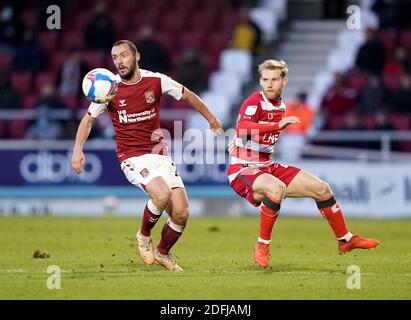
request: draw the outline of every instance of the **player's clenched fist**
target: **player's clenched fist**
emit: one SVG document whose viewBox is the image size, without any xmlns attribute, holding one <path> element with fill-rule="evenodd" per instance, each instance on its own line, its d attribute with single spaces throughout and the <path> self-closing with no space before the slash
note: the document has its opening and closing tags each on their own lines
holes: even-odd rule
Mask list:
<svg viewBox="0 0 411 320">
<path fill-rule="evenodd" d="M 211 131 L 215 133 L 220 136 L 223 134 L 222 125 L 221 121 L 217 118 L 214 118 L 214 120 L 210 121 L 209 124 Z"/>
<path fill-rule="evenodd" d="M 298 124 L 300 123 L 300 119 L 298 117 L 294 116 L 289 116 L 291 117 L 286 117 L 282 119 L 279 123 L 279 129 L 281 130 L 288 126 L 289 124 L 293 124 L 297 123 Z"/>
<path fill-rule="evenodd" d="M 84 167 L 85 161 L 85 157 L 83 152 L 81 151 L 75 151 L 74 149 L 71 162 L 72 166 L 72 167 L 77 174 L 80 175 L 82 172 Z"/>
</svg>

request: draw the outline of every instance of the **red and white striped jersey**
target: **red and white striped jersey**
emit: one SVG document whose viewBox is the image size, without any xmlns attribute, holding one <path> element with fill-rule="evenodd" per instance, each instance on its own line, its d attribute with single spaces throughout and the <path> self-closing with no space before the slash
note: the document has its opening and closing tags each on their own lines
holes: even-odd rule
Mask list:
<svg viewBox="0 0 411 320">
<path fill-rule="evenodd" d="M 160 128 L 160 98 L 163 93 L 171 96 L 177 100 L 181 99 L 183 95 L 184 87 L 164 74 L 151 72 L 140 68 L 141 78 L 134 83 L 127 83 L 120 81 L 118 90 L 114 99 L 107 103 L 103 104 L 91 103 L 88 109 L 89 115 L 96 118 L 105 111 L 108 111 L 115 129 L 116 151 L 118 159 L 121 162 L 131 157 L 138 156 L 149 153 L 160 154 L 167 154 L 166 144 L 163 141 L 163 134 Z"/>
<path fill-rule="evenodd" d="M 285 103 L 281 101 L 274 103 L 269 100 L 262 92 L 255 92 L 245 100 L 240 109 L 237 122 L 235 141 L 235 148 L 231 154 L 231 164 L 245 163 L 252 164 L 265 164 L 272 161 L 272 154 L 274 150 L 274 146 L 280 135 L 278 124 L 283 117 L 286 107 Z"/>
</svg>

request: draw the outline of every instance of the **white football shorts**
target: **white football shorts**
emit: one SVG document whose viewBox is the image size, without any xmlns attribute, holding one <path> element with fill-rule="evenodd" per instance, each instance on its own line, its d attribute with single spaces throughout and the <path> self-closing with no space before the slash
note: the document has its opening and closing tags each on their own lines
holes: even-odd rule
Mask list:
<svg viewBox="0 0 411 320">
<path fill-rule="evenodd" d="M 154 154 L 145 154 L 141 156 L 128 158 L 121 163 L 121 168 L 129 182 L 145 191 L 145 187 L 153 178 L 162 177 L 171 189 L 181 187 L 179 188 L 184 188 L 183 182 L 171 157 Z"/>
</svg>

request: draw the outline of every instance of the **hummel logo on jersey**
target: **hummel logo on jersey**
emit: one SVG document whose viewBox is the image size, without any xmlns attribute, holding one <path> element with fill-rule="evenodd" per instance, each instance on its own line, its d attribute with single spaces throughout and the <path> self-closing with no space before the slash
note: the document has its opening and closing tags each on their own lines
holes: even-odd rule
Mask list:
<svg viewBox="0 0 411 320">
<path fill-rule="evenodd" d="M 123 100 L 119 100 L 119 107 L 124 107 L 128 105 L 125 103 L 125 99 L 121 99 Z"/>
</svg>

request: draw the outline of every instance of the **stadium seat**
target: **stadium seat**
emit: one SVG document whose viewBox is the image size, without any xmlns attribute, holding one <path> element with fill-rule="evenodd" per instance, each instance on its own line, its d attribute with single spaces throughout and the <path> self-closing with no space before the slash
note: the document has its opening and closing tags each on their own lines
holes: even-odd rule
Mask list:
<svg viewBox="0 0 411 320">
<path fill-rule="evenodd" d="M 399 75 L 386 73 L 387 74 L 383 74 L 382 79 L 383 84 L 391 91 L 397 91 L 400 89 L 401 83 Z"/>
<path fill-rule="evenodd" d="M 11 85 L 16 92 L 22 95 L 28 94 L 28 93 L 32 91 L 32 78 L 31 73 L 27 72 L 15 72 L 10 75 L 10 77 Z"/>
<path fill-rule="evenodd" d="M 352 71 L 354 72 L 349 72 L 346 76 L 346 82 L 348 86 L 349 87 L 358 90 L 362 90 L 368 83 L 368 77 L 366 73 L 361 72 L 357 71 Z"/>
<path fill-rule="evenodd" d="M 182 12 L 176 10 L 174 11 L 165 12 L 161 17 L 161 24 L 160 29 L 167 32 L 173 32 L 178 33 L 182 31 L 184 29 L 186 17 L 185 16 Z"/>
<path fill-rule="evenodd" d="M 71 30 L 67 32 L 65 32 L 62 38 L 61 48 L 66 51 L 68 51 L 73 48 L 84 48 L 84 41 L 85 43 L 84 37 L 84 33 L 78 29 L 74 29 L 76 30 Z"/>
<path fill-rule="evenodd" d="M 405 30 L 407 31 L 402 31 L 400 35 L 400 43 L 410 54 L 411 52 L 411 30 Z"/>
<path fill-rule="evenodd" d="M 344 119 L 345 118 L 340 115 L 334 115 L 330 114 L 326 121 L 326 126 L 325 126 L 327 130 L 337 130 L 341 129 L 343 125 Z"/>
<path fill-rule="evenodd" d="M 210 54 L 219 54 L 220 52 L 228 47 L 230 39 L 230 37 L 228 33 L 216 31 L 207 35 L 206 40 L 207 42 L 205 47 L 207 48 L 207 52 Z"/>
<path fill-rule="evenodd" d="M 379 32 L 379 36 L 383 45 L 385 49 L 386 54 L 390 56 L 391 55 L 393 54 L 398 42 L 398 38 L 396 32 L 392 30 L 382 30 Z"/>
<path fill-rule="evenodd" d="M 182 10 L 184 10 L 190 12 L 194 11 L 202 1 L 194 0 L 186 1 L 188 0 L 175 0 L 174 5 L 175 9 Z"/>
<path fill-rule="evenodd" d="M 392 125 L 398 130 L 409 130 L 410 128 L 410 120 L 408 117 L 401 114 L 389 114 L 389 120 Z"/>
<path fill-rule="evenodd" d="M 174 51 L 176 47 L 175 44 L 175 35 L 173 34 L 175 33 L 163 31 L 165 32 L 156 32 L 155 36 L 155 40 L 161 45 L 162 45 L 167 52 L 170 53 Z"/>
<path fill-rule="evenodd" d="M 59 37 L 59 36 L 58 32 L 48 31 L 44 31 L 37 33 L 36 36 L 37 41 L 41 47 L 45 50 L 45 52 L 49 55 L 54 52 L 57 48 Z"/>
<path fill-rule="evenodd" d="M 31 109 L 35 107 L 35 105 L 39 99 L 39 95 L 37 94 L 33 94 L 29 95 L 25 95 L 23 99 L 22 100 L 22 105 L 23 109 Z"/>
<path fill-rule="evenodd" d="M 200 95 L 202 99 L 210 108 L 217 117 L 224 123 L 230 121 L 230 101 L 226 96 L 216 92 L 208 91 L 206 92 L 205 92 Z"/>
<path fill-rule="evenodd" d="M 117 37 L 121 39 L 123 38 L 124 33 L 127 29 L 129 23 L 128 20 L 128 15 L 126 16 L 120 11 L 113 11 L 109 13 L 112 20 L 116 28 Z"/>
<path fill-rule="evenodd" d="M 188 31 L 182 33 L 178 35 L 178 43 L 181 49 L 183 50 L 187 48 L 192 48 L 196 49 L 200 51 L 203 49 L 204 45 L 204 41 L 205 37 L 203 33 L 192 31 Z"/>
<path fill-rule="evenodd" d="M 84 11 L 79 11 L 75 16 L 75 21 L 73 25 L 73 29 L 78 30 L 85 30 L 85 29 L 87 25 L 92 19 L 94 16 L 95 15 L 93 11 L 90 11 L 86 10 Z M 78 32 L 81 34 L 83 34 L 83 32 Z"/>
<path fill-rule="evenodd" d="M 64 105 L 66 105 L 68 108 L 69 109 L 73 111 L 78 109 L 80 104 L 77 97 L 69 96 L 62 96 L 60 97 Z"/>
<path fill-rule="evenodd" d="M 255 8 L 250 10 L 250 16 L 251 20 L 259 26 L 263 32 L 263 36 L 264 40 L 268 42 L 273 40 L 277 38 L 278 28 L 278 18 L 274 9 L 266 8 Z"/>
<path fill-rule="evenodd" d="M 234 28 L 234 26 L 238 23 L 239 19 L 239 15 L 237 11 L 235 10 L 225 10 L 221 12 L 220 12 L 217 26 L 216 30 L 220 30 L 220 32 L 231 32 Z"/>
<path fill-rule="evenodd" d="M 37 21 L 38 23 L 37 15 L 37 11 L 34 9 L 24 10 L 20 15 L 21 19 L 26 29 L 32 30 L 36 30 L 37 28 Z"/>
<path fill-rule="evenodd" d="M 35 78 L 35 88 L 36 92 L 40 92 L 43 86 L 50 83 L 55 84 L 57 78 L 55 73 L 51 71 L 43 71 L 45 72 L 38 73 Z"/>
<path fill-rule="evenodd" d="M 160 12 L 157 10 L 153 9 L 151 10 L 143 11 L 139 11 L 130 16 L 130 23 L 131 30 L 133 30 L 137 31 L 143 26 L 150 26 L 156 29 L 157 31 L 160 19 Z"/>
<path fill-rule="evenodd" d="M 252 57 L 251 53 L 245 50 L 235 49 L 227 49 L 222 52 L 220 56 L 220 69 L 223 71 L 229 72 L 237 75 L 240 80 L 243 84 L 247 82 L 251 79 Z"/>
<path fill-rule="evenodd" d="M 7 125 L 5 120 L 0 119 L 0 139 L 2 139 L 6 138 L 7 130 Z"/>
<path fill-rule="evenodd" d="M 55 52 L 50 58 L 51 58 L 50 63 L 51 70 L 52 70 L 55 72 L 59 72 L 68 54 L 66 51 L 57 51 L 59 52 Z"/>
<path fill-rule="evenodd" d="M 9 138 L 12 139 L 21 139 L 25 136 L 28 126 L 27 120 L 25 119 L 12 119 L 9 124 Z"/>
<path fill-rule="evenodd" d="M 220 94 L 224 95 L 233 103 L 238 103 L 240 98 L 241 94 L 242 83 L 239 78 L 236 74 L 222 71 L 217 71 L 211 75 L 209 84 L 210 90 Z"/>
<path fill-rule="evenodd" d="M 0 51 L 0 72 L 4 71 L 5 72 L 9 71 L 11 67 L 11 63 L 13 55 L 12 51 L 6 50 L 2 51 Z"/>
<path fill-rule="evenodd" d="M 196 11 L 189 15 L 188 22 L 189 29 L 192 30 L 199 32 L 210 32 L 215 27 L 216 23 L 216 15 L 214 11 L 208 10 L 202 10 L 200 11 Z"/>
<path fill-rule="evenodd" d="M 82 57 L 83 62 L 89 66 L 91 68 L 97 68 L 103 66 L 105 61 L 104 60 L 105 56 L 102 52 L 98 51 L 90 50 L 86 50 L 88 51 L 83 52 Z"/>
</svg>

